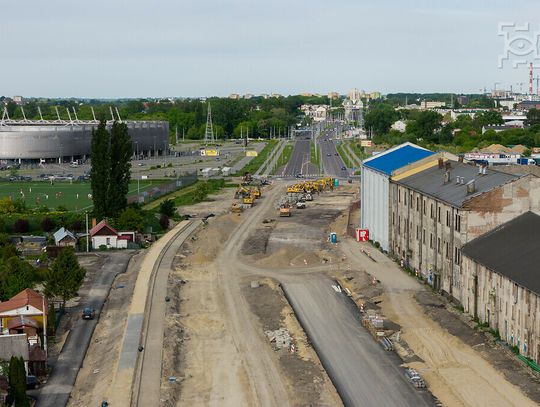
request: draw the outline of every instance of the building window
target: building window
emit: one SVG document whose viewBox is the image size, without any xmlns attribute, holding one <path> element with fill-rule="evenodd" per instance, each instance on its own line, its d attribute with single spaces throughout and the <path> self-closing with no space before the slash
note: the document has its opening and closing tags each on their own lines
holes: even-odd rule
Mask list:
<svg viewBox="0 0 540 407">
<path fill-rule="evenodd" d="M 410 200 L 409 198 L 410 207 L 413 208 L 413 195 L 414 194 L 410 193 Z"/>
<path fill-rule="evenodd" d="M 458 265 L 460 264 L 461 257 L 461 253 L 459 248 L 455 247 L 454 250 L 454 263 Z"/>
<path fill-rule="evenodd" d="M 419 238 L 419 228 L 420 227 L 416 226 L 416 240 L 420 239 Z"/>
<path fill-rule="evenodd" d="M 401 203 L 401 192 L 398 188 L 398 202 Z"/>
<path fill-rule="evenodd" d="M 455 224 L 454 226 L 456 231 L 460 232 L 461 227 L 460 226 L 461 220 L 461 216 L 457 214 L 455 216 Z"/>
<path fill-rule="evenodd" d="M 424 228 L 423 230 L 422 239 L 424 245 L 426 242 L 426 232 Z"/>
<path fill-rule="evenodd" d="M 445 248 L 446 254 L 445 252 L 446 259 L 449 259 L 450 253 L 449 247 L 449 243 L 447 241 L 445 244 Z"/>
<path fill-rule="evenodd" d="M 416 210 L 419 211 L 420 209 L 420 199 L 418 196 L 416 199 Z"/>
<path fill-rule="evenodd" d="M 406 207 L 407 203 L 407 195 L 408 194 L 404 193 L 404 204 Z"/>
<path fill-rule="evenodd" d="M 392 216 L 392 225 L 395 225 L 395 214 L 393 211 Z"/>
<path fill-rule="evenodd" d="M 446 226 L 449 227 L 450 225 L 450 213 L 447 209 L 446 214 Z"/>
<path fill-rule="evenodd" d="M 440 255 L 441 251 L 441 243 L 440 238 L 437 238 L 437 251 Z"/>
<path fill-rule="evenodd" d="M 106 245 L 110 245 L 110 239 L 108 236 L 106 239 Z"/>
<path fill-rule="evenodd" d="M 433 235 L 434 234 L 430 233 L 430 248 L 433 248 Z"/>
<path fill-rule="evenodd" d="M 400 216 L 398 216 L 398 229 L 397 227 L 398 231 L 398 235 L 400 232 L 400 227 L 401 223 Z"/>
<path fill-rule="evenodd" d="M 423 203 L 423 214 L 426 215 L 426 201 L 424 198 Z"/>
<path fill-rule="evenodd" d="M 433 218 L 434 218 L 434 207 L 433 203 L 431 203 L 430 212 L 430 217 Z"/>
<path fill-rule="evenodd" d="M 441 220 L 441 207 L 438 207 L 438 221 L 440 224 Z"/>
</svg>

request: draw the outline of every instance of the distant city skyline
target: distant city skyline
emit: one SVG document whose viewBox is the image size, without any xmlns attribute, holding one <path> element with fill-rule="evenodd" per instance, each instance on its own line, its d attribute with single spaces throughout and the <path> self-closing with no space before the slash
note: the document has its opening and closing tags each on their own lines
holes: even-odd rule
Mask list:
<svg viewBox="0 0 540 407">
<path fill-rule="evenodd" d="M 526 91 L 528 87 L 528 68 L 524 66 L 514 69 L 510 63 L 498 68 L 498 57 L 505 52 L 505 39 L 497 34 L 500 23 L 520 25 L 530 23 L 529 37 L 534 39 L 540 28 L 540 21 L 530 20 L 540 13 L 540 3 L 530 0 L 513 2 L 478 0 L 473 2 L 462 0 L 441 4 L 426 0 L 372 2 L 353 0 L 256 2 L 245 0 L 198 1 L 194 0 L 174 1 L 170 0 L 109 2 L 102 0 L 84 3 L 61 0 L 42 2 L 23 0 L 2 5 L 3 20 L 0 29 L 0 39 L 3 53 L 0 95 L 34 97 L 115 98 L 155 97 L 196 97 L 270 93 L 289 94 L 338 92 L 342 95 L 355 88 L 386 93 L 409 92 L 436 92 L 477 93 L 494 87 Z M 528 62 L 537 51 L 524 57 Z M 540 74 L 540 68 L 534 71 L 534 77 Z"/>
</svg>

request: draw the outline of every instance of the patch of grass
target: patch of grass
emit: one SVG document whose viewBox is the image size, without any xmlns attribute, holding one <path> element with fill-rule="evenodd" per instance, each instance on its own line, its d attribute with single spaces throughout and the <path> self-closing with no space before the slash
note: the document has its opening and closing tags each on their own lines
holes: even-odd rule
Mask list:
<svg viewBox="0 0 540 407">
<path fill-rule="evenodd" d="M 344 148 L 345 145 L 343 141 L 337 144 L 336 147 L 338 153 L 342 159 L 344 163 L 348 168 L 352 168 L 354 166 L 352 162 L 350 160 L 344 149 L 345 147 Z"/>
<path fill-rule="evenodd" d="M 200 181 L 182 190 L 181 193 L 174 197 L 174 202 L 176 206 L 183 206 L 195 204 L 204 201 L 209 195 L 219 191 L 220 190 L 225 187 L 234 187 L 234 184 L 226 184 L 224 179 L 212 179 L 205 181 Z"/>
<path fill-rule="evenodd" d="M 368 153 L 367 155 L 364 151 L 364 148 L 360 146 L 360 141 L 355 140 L 351 140 L 349 145 L 358 158 L 362 160 L 368 157 Z"/>
<path fill-rule="evenodd" d="M 282 166 L 287 164 L 291 157 L 294 146 L 294 144 L 291 144 L 287 142 L 279 158 L 275 169 L 274 170 L 273 174 L 275 174 L 278 168 Z"/>
<path fill-rule="evenodd" d="M 266 145 L 257 156 L 253 158 L 250 162 L 243 167 L 241 171 L 241 174 L 248 172 L 251 174 L 255 173 L 264 163 L 268 157 L 271 151 L 274 149 L 278 142 L 278 140 L 268 140 Z"/>
<path fill-rule="evenodd" d="M 310 152 L 311 156 L 310 161 L 317 166 L 317 169 L 320 169 L 320 150 L 316 152 L 317 146 L 316 142 L 311 141 L 310 144 Z"/>
<path fill-rule="evenodd" d="M 57 181 L 52 185 L 47 181 L 32 181 L 28 182 L 0 182 L 0 199 L 10 197 L 14 200 L 18 198 L 23 199 L 28 208 L 33 208 L 43 206 L 50 208 L 56 208 L 61 205 L 70 211 L 81 212 L 86 210 L 90 210 L 93 206 L 92 200 L 88 198 L 88 194 L 91 194 L 91 186 L 90 182 L 81 182 Z M 163 183 L 170 182 L 169 180 L 139 180 L 139 186 L 141 192 Z M 136 194 L 138 189 L 137 181 L 131 181 L 129 188 L 128 196 Z M 21 189 L 25 197 L 22 198 Z"/>
</svg>

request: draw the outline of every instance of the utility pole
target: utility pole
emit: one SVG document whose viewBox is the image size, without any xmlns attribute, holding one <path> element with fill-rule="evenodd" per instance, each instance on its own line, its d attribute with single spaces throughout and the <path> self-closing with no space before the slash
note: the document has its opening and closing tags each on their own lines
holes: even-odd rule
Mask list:
<svg viewBox="0 0 540 407">
<path fill-rule="evenodd" d="M 85 211 L 86 229 L 86 252 L 89 252 L 89 242 L 90 236 L 89 237 L 88 219 L 88 213 L 89 212 Z"/>
</svg>

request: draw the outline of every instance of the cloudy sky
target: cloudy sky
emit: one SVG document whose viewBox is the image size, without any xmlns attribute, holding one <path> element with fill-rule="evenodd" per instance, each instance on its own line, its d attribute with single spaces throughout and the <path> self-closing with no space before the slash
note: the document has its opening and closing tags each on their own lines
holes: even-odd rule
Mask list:
<svg viewBox="0 0 540 407">
<path fill-rule="evenodd" d="M 0 76 L 0 95 L 113 98 L 118 97 L 196 96 L 225 95 L 232 93 L 283 93 L 346 91 L 352 88 L 390 92 L 406 91 L 425 92 L 440 91 L 477 92 L 482 88 L 504 87 L 518 89 L 520 82 L 528 82 L 528 68 L 513 69 L 511 62 L 498 69 L 497 56 L 504 52 L 504 38 L 497 35 L 499 23 L 530 24 L 526 37 L 531 39 L 540 28 L 540 2 L 536 0 L 455 0 L 451 1 L 411 0 L 94 0 L 87 1 L 60 0 L 19 0 L 2 3 L 0 14 L 1 65 Z"/>
</svg>

